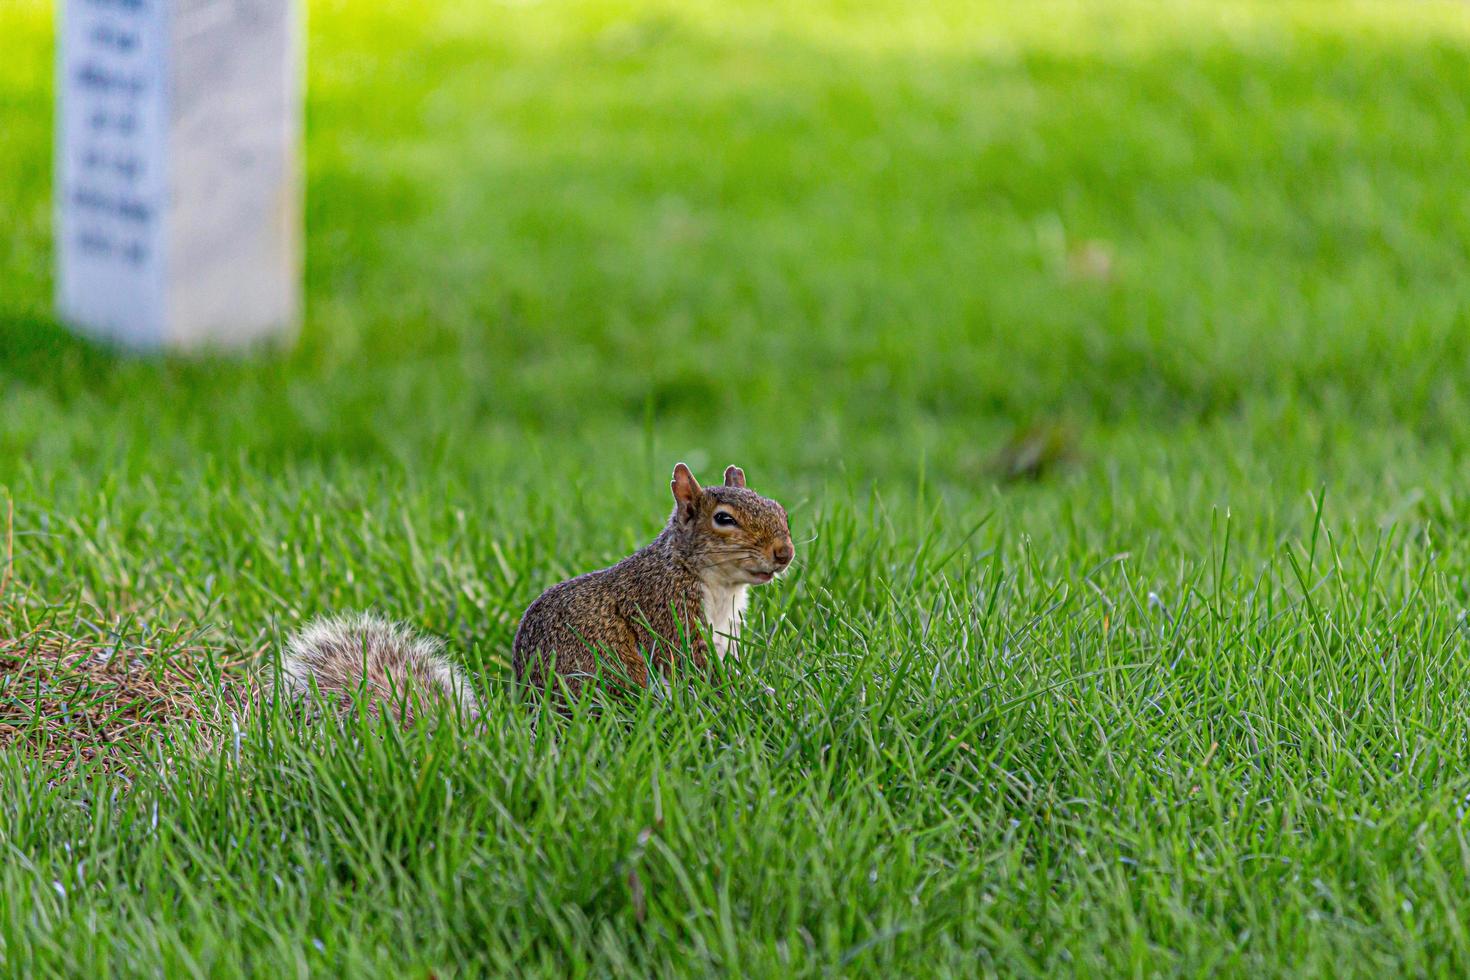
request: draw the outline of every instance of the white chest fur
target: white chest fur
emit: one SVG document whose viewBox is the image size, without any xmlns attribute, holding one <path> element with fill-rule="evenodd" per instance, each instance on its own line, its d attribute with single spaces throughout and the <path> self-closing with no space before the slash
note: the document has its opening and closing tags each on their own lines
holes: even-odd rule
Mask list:
<svg viewBox="0 0 1470 980">
<path fill-rule="evenodd" d="M 741 627 L 747 601 L 747 588 L 746 584 L 714 585 L 706 583 L 702 586 L 704 614 L 711 628 L 716 655 L 722 660 L 728 653 L 736 653 L 736 645 Z"/>
</svg>

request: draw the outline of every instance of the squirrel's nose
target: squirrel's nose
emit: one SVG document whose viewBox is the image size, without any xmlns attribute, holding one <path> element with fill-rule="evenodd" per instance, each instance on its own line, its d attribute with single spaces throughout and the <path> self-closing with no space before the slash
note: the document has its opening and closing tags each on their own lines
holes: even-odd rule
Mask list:
<svg viewBox="0 0 1470 980">
<path fill-rule="evenodd" d="M 780 565 L 785 566 L 791 561 L 794 556 L 794 551 L 791 545 L 784 544 L 777 547 L 773 550 L 773 559 Z"/>
</svg>

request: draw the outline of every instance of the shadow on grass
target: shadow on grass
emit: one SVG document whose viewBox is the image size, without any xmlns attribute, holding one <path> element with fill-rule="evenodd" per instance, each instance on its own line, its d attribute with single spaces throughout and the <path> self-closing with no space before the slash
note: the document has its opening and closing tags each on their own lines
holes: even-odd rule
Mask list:
<svg viewBox="0 0 1470 980">
<path fill-rule="evenodd" d="M 58 319 L 30 314 L 0 319 L 0 383 L 13 382 L 46 392 L 63 405 L 81 396 L 120 405 L 140 399 L 167 397 L 171 389 L 207 384 L 224 385 L 264 368 L 279 369 L 281 356 L 265 351 L 235 355 L 221 353 L 161 354 L 133 350 L 72 331 Z"/>
<path fill-rule="evenodd" d="M 62 398 L 78 390 L 96 391 L 110 384 L 119 361 L 126 357 L 120 352 L 76 335 L 55 320 L 37 316 L 0 317 L 0 381 L 16 382 L 43 389 Z"/>
</svg>

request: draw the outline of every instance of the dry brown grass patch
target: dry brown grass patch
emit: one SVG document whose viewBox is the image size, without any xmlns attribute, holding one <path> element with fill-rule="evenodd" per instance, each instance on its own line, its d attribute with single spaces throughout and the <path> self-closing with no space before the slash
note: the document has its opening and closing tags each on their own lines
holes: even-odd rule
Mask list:
<svg viewBox="0 0 1470 980">
<path fill-rule="evenodd" d="M 150 628 L 134 624 L 110 629 L 74 620 L 65 630 L 52 622 L 18 626 L 0 605 L 0 751 L 23 751 L 63 776 L 91 762 L 108 771 L 126 770 L 141 759 L 149 747 L 168 743 L 182 735 L 213 740 L 230 727 L 230 714 L 243 708 L 248 685 L 241 680 L 221 684 L 221 677 L 235 665 L 223 661 L 219 651 L 181 627 Z"/>
</svg>

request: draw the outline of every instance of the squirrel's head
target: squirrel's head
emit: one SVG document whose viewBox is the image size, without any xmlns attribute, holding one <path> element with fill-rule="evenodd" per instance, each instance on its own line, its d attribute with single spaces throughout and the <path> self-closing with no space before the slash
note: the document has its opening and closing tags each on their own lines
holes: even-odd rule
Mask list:
<svg viewBox="0 0 1470 980">
<path fill-rule="evenodd" d="M 676 504 L 667 529 L 681 551 L 690 556 L 706 581 L 728 585 L 766 584 L 791 565 L 795 555 L 786 512 L 781 505 L 746 488 L 744 472 L 736 466 L 727 467 L 723 486 L 701 487 L 687 466 L 681 462 L 675 467 L 671 486 Z"/>
</svg>

